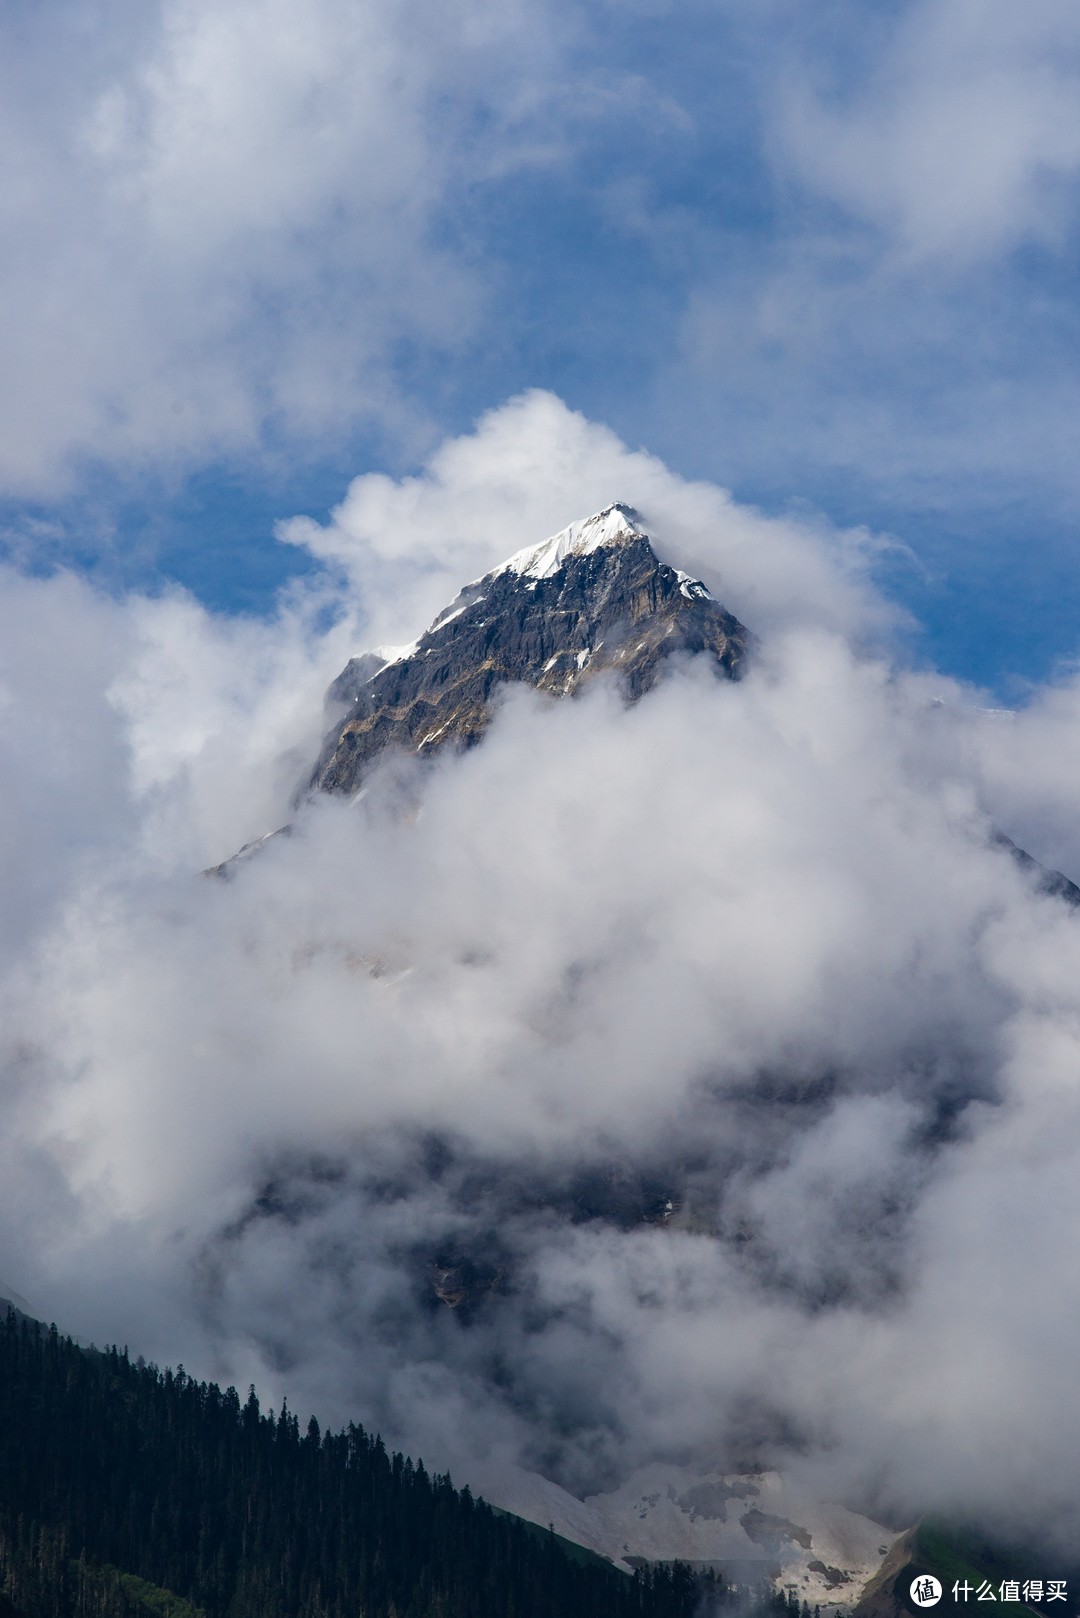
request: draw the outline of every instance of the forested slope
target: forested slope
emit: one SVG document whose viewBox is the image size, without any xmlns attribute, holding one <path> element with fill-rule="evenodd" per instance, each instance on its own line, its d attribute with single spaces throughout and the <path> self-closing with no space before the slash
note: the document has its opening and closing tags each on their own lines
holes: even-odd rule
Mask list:
<svg viewBox="0 0 1080 1618">
<path fill-rule="evenodd" d="M 131 1362 L 125 1353 L 90 1351 L 11 1312 L 0 1323 L 0 1612 L 38 1618 L 193 1618 L 192 1607 L 207 1618 L 624 1618 L 689 1618 L 695 1607 L 694 1581 L 683 1569 L 660 1569 L 634 1577 L 569 1559 L 551 1536 L 538 1536 L 384 1446 L 357 1426 L 324 1435 L 313 1419 L 303 1433 L 294 1415 L 262 1413 L 253 1390 L 243 1404 L 235 1391 Z"/>
</svg>

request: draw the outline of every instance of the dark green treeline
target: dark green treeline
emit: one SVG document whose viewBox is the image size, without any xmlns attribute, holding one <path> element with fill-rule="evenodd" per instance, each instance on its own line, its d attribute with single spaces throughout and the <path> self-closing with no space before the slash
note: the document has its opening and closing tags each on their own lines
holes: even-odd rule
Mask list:
<svg viewBox="0 0 1080 1618">
<path fill-rule="evenodd" d="M 192 1607 L 207 1618 L 690 1618 L 696 1603 L 695 1581 L 685 1569 L 667 1568 L 629 1578 L 600 1564 L 584 1565 L 566 1555 L 552 1535 L 539 1535 L 385 1447 L 357 1426 L 324 1435 L 313 1418 L 304 1433 L 292 1413 L 262 1414 L 253 1389 L 247 1400 L 177 1372 L 131 1363 L 125 1353 L 88 1351 L 10 1311 L 0 1326 L 0 1611 L 35 1618 L 195 1618 Z"/>
</svg>

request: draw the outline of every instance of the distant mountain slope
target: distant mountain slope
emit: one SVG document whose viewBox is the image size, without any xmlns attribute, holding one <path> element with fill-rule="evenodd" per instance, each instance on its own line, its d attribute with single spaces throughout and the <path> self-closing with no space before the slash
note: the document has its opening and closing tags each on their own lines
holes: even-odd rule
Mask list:
<svg viewBox="0 0 1080 1618">
<path fill-rule="evenodd" d="M 25 1618 L 146 1618 L 192 1618 L 191 1606 L 209 1618 L 519 1618 L 691 1618 L 696 1600 L 691 1579 L 675 1568 L 632 1578 L 596 1561 L 588 1566 L 563 1553 L 556 1541 L 502 1515 L 403 1457 L 357 1427 L 324 1436 L 313 1420 L 302 1435 L 295 1416 L 262 1414 L 252 1389 L 247 1401 L 176 1372 L 131 1363 L 124 1352 L 87 1350 L 11 1311 L 0 1325 L 0 1598 Z M 78 1586 L 88 1595 L 80 1605 L 71 1593 Z M 81 1580 L 71 1563 L 91 1568 Z"/>
<path fill-rule="evenodd" d="M 659 560 L 631 508 L 617 504 L 518 554 L 464 589 L 415 644 L 353 659 L 327 692 L 331 703 L 348 703 L 348 711 L 328 735 L 309 785 L 327 792 L 351 794 L 359 787 L 371 762 L 388 747 L 426 755 L 448 745 L 469 746 L 481 737 L 490 719 L 492 697 L 499 686 L 519 681 L 556 696 L 568 695 L 600 673 L 614 672 L 629 700 L 636 699 L 656 683 L 665 660 L 675 653 L 708 653 L 722 672 L 736 678 L 746 653 L 749 632 L 712 597 L 705 585 Z"/>
<path fill-rule="evenodd" d="M 506 1477 L 498 1498 L 519 1515 L 539 1523 L 552 1522 L 559 1532 L 628 1567 L 678 1560 L 694 1568 L 710 1568 L 728 1583 L 781 1596 L 795 1588 L 800 1599 L 834 1617 L 850 1614 L 896 1540 L 897 1532 L 841 1504 L 814 1494 L 792 1476 L 770 1471 L 721 1472 L 655 1460 L 624 1479 L 618 1488 L 577 1499 L 548 1478 L 522 1472 Z"/>
<path fill-rule="evenodd" d="M 1060 898 L 1074 907 L 1080 906 L 1080 887 L 1061 872 L 1044 866 L 999 830 L 991 832 L 991 844 L 1007 853 L 1031 880 L 1038 891 L 1048 896 Z"/>
<path fill-rule="evenodd" d="M 898 1539 L 875 1577 L 868 1582 L 852 1618 L 905 1618 L 918 1610 L 910 1597 L 910 1586 L 917 1576 L 928 1574 L 939 1579 L 944 1594 L 935 1611 L 944 1614 L 975 1607 L 977 1602 L 993 1602 L 992 1611 L 1013 1618 L 1034 1618 L 1037 1613 L 1061 1613 L 1074 1610 L 1080 1578 L 1080 1565 L 1021 1547 L 1009 1547 L 979 1531 L 927 1517 Z M 1058 1580 L 1068 1592 L 1065 1600 L 1054 1595 L 1049 1580 Z M 953 1585 L 959 1585 L 959 1600 L 953 1597 Z"/>
</svg>

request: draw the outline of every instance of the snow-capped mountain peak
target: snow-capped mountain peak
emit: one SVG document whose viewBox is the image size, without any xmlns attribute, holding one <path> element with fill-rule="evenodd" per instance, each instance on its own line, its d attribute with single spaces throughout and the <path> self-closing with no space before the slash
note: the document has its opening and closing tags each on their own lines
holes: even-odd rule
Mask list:
<svg viewBox="0 0 1080 1618">
<path fill-rule="evenodd" d="M 388 748 L 429 756 L 442 748 L 474 745 L 487 727 L 495 688 L 513 682 L 527 684 L 553 697 L 567 697 L 597 676 L 613 676 L 630 702 L 654 686 L 673 654 L 707 654 L 719 674 L 739 677 L 749 634 L 700 582 L 660 560 L 634 509 L 619 502 L 516 554 L 465 588 L 416 641 L 352 659 L 327 695 L 348 710 L 327 738 L 309 785 L 322 791 L 353 793 L 376 756 Z"/>
<path fill-rule="evenodd" d="M 587 555 L 599 550 L 623 544 L 630 540 L 648 538 L 637 519 L 639 514 L 626 504 L 616 503 L 586 519 L 577 521 L 537 545 L 523 548 L 494 570 L 490 576 L 510 572 L 532 578 L 546 578 L 557 572 L 569 558 Z"/>
</svg>

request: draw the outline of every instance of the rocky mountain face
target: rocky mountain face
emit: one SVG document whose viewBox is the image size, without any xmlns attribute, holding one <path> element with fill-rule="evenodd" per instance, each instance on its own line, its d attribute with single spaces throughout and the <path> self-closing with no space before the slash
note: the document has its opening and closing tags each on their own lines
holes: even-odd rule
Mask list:
<svg viewBox="0 0 1080 1618">
<path fill-rule="evenodd" d="M 672 654 L 708 654 L 722 673 L 737 679 L 747 652 L 749 631 L 714 599 L 705 585 L 661 561 L 631 508 L 617 504 L 531 548 L 469 585 L 413 645 L 352 659 L 328 691 L 328 701 L 347 709 L 328 736 L 308 785 L 317 790 L 350 795 L 360 787 L 374 759 L 389 748 L 427 756 L 445 747 L 469 747 L 481 738 L 491 718 L 493 694 L 506 683 L 522 682 L 555 696 L 568 696 L 602 673 L 614 674 L 628 700 L 636 700 L 654 685 Z"/>
</svg>

